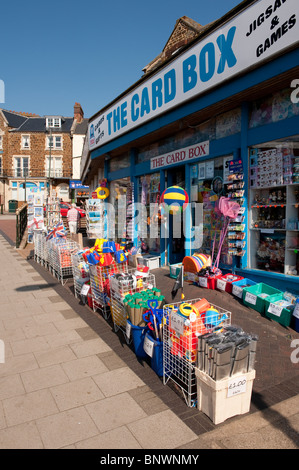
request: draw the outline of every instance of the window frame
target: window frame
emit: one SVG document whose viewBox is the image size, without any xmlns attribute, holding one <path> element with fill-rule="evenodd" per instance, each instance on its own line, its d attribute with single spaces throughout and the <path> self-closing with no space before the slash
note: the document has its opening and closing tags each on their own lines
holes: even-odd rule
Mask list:
<svg viewBox="0 0 299 470">
<path fill-rule="evenodd" d="M 30 134 L 22 134 L 21 137 L 21 149 L 24 150 L 30 150 L 31 139 L 29 138 L 31 137 Z M 24 146 L 24 138 L 27 137 L 28 137 L 28 147 Z"/>
</svg>

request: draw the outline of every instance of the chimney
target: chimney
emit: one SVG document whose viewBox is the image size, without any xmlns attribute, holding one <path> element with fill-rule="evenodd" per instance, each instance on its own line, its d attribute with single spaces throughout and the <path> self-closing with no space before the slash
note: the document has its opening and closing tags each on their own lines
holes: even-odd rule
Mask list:
<svg viewBox="0 0 299 470">
<path fill-rule="evenodd" d="M 84 113 L 80 104 L 76 102 L 74 106 L 74 119 L 76 119 L 77 123 L 79 123 L 83 120 L 84 114 Z"/>
</svg>

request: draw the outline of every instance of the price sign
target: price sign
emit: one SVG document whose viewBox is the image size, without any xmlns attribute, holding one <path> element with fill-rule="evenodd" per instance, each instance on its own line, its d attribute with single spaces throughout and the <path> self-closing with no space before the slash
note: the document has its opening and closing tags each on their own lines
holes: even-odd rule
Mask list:
<svg viewBox="0 0 299 470">
<path fill-rule="evenodd" d="M 184 332 L 184 318 L 180 315 L 174 312 L 172 312 L 171 315 L 171 328 L 174 329 L 177 334 L 182 335 Z"/>
<path fill-rule="evenodd" d="M 243 292 L 243 288 L 239 287 L 241 286 L 235 285 L 233 283 L 232 291 L 233 295 L 235 295 L 237 297 L 242 298 Z"/>
<path fill-rule="evenodd" d="M 86 296 L 88 294 L 90 287 L 90 285 L 86 284 L 84 284 L 81 289 L 80 294 L 84 296 Z"/>
<path fill-rule="evenodd" d="M 245 301 L 253 305 L 256 305 L 257 297 L 257 296 L 248 292 L 246 292 L 245 299 Z"/>
<path fill-rule="evenodd" d="M 221 279 L 217 279 L 217 288 L 220 290 L 225 291 L 226 285 L 226 281 L 225 281 Z"/>
<path fill-rule="evenodd" d="M 188 273 L 187 278 L 188 280 L 194 282 L 195 278 L 195 274 L 193 273 Z"/>
<path fill-rule="evenodd" d="M 131 333 L 131 325 L 128 321 L 126 324 L 126 335 L 128 339 L 130 339 Z"/>
<path fill-rule="evenodd" d="M 299 319 L 299 305 L 297 302 L 296 305 L 294 309 L 293 314 L 294 317 Z"/>
<path fill-rule="evenodd" d="M 145 352 L 151 357 L 153 356 L 153 354 L 154 342 L 147 336 L 145 336 L 144 341 L 143 347 Z"/>
<path fill-rule="evenodd" d="M 199 276 L 198 280 L 199 286 L 207 288 L 207 283 L 208 279 L 205 277 L 201 277 Z"/>
<path fill-rule="evenodd" d="M 233 379 L 228 382 L 227 397 L 228 398 L 246 392 L 247 382 L 246 376 L 241 376 Z"/>
<path fill-rule="evenodd" d="M 284 308 L 280 306 L 273 303 L 270 303 L 268 310 L 268 312 L 279 317 L 280 317 L 283 309 Z"/>
</svg>

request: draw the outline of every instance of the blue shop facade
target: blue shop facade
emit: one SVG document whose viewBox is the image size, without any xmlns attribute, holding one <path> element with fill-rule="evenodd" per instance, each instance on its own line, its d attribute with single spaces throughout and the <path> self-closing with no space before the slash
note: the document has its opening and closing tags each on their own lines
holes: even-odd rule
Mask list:
<svg viewBox="0 0 299 470">
<path fill-rule="evenodd" d="M 173 265 L 195 252 L 210 254 L 217 245 L 221 231 L 221 220 L 215 209 L 215 203 L 221 196 L 232 197 L 243 208 L 238 219 L 229 226 L 221 254 L 219 266 L 224 272 L 233 272 L 256 282 L 270 283 L 274 287 L 299 293 L 299 5 L 295 0 L 281 1 L 245 1 L 207 29 L 194 41 L 180 50 L 157 70 L 144 76 L 128 90 L 89 120 L 89 155 L 81 177 L 85 184 L 99 184 L 94 177 L 100 167 L 109 187 L 109 202 L 116 205 L 119 195 L 127 194 L 127 237 L 146 254 L 159 257 L 160 266 Z M 164 190 L 175 185 L 185 188 L 190 203 L 178 223 L 170 214 L 167 219 L 168 233 L 164 231 L 165 218 L 155 208 Z M 147 229 L 141 233 L 132 221 L 132 206 L 129 202 L 142 203 Z M 202 223 L 201 247 L 194 247 L 193 241 L 200 219 Z M 175 236 L 181 224 L 181 236 Z M 201 207 L 199 220 L 196 207 Z"/>
</svg>

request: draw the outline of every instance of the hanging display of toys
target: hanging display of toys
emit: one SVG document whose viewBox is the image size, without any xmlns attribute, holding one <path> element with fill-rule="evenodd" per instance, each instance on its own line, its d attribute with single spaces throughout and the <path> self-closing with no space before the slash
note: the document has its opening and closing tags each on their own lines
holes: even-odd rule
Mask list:
<svg viewBox="0 0 299 470">
<path fill-rule="evenodd" d="M 189 201 L 189 197 L 186 191 L 182 188 L 178 186 L 171 186 L 162 193 L 160 201 L 165 211 L 173 215 L 174 214 L 185 210 Z"/>
</svg>

